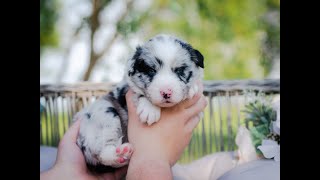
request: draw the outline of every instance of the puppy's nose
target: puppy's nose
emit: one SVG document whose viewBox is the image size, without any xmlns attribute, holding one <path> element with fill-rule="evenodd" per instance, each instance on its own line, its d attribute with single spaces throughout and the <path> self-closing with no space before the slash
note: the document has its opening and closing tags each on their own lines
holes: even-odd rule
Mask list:
<svg viewBox="0 0 320 180">
<path fill-rule="evenodd" d="M 160 92 L 161 96 L 165 99 L 169 99 L 170 98 L 172 94 L 172 90 L 171 89 L 168 89 L 164 90 L 160 90 Z"/>
</svg>

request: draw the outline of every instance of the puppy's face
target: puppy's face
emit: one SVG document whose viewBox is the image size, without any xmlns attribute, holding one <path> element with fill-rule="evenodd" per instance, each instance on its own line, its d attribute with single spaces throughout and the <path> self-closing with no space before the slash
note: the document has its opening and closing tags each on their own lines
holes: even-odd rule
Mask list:
<svg viewBox="0 0 320 180">
<path fill-rule="evenodd" d="M 135 92 L 142 94 L 148 98 L 153 104 L 162 107 L 170 107 L 187 98 L 190 87 L 194 84 L 197 79 L 199 79 L 203 71 L 203 57 L 200 52 L 194 49 L 187 43 L 172 36 L 166 35 L 158 35 L 151 39 L 142 46 L 137 47 L 135 54 L 128 62 L 128 82 Z"/>
</svg>

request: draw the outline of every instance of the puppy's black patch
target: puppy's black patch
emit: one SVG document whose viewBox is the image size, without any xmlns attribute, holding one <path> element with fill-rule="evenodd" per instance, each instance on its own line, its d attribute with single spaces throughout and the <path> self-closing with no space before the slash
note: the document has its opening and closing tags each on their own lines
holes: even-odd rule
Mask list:
<svg viewBox="0 0 320 180">
<path fill-rule="evenodd" d="M 186 79 L 187 84 L 188 83 L 193 74 L 192 70 L 191 72 L 190 70 L 188 77 Z"/>
<path fill-rule="evenodd" d="M 140 56 L 142 53 L 142 49 L 139 45 L 136 49 L 135 53 L 132 58 L 132 60 L 136 62 L 140 57 Z M 128 76 L 133 76 L 136 72 L 135 64 L 134 62 L 132 69 L 128 71 Z"/>
<path fill-rule="evenodd" d="M 163 65 L 163 63 L 159 58 L 155 57 L 155 58 L 161 68 Z"/>
<path fill-rule="evenodd" d="M 117 98 L 120 105 L 123 109 L 127 109 L 126 97 L 125 99 L 125 97 L 127 92 L 129 88 L 128 84 L 127 84 L 121 88 L 118 93 L 118 97 Z"/>
<path fill-rule="evenodd" d="M 203 68 L 204 68 L 204 57 L 203 56 L 198 50 L 194 49 L 194 51 L 198 61 L 198 65 Z"/>
<path fill-rule="evenodd" d="M 91 118 L 91 114 L 89 113 L 85 113 L 86 116 L 89 120 Z"/>
<path fill-rule="evenodd" d="M 124 85 L 118 87 L 109 93 L 105 96 L 103 96 L 103 100 L 104 99 L 107 101 L 111 101 L 113 105 L 114 108 L 115 106 L 115 109 L 119 109 L 116 107 L 120 106 L 121 108 L 126 110 L 127 108 L 126 98 L 125 97 L 127 92 L 129 88 L 129 86 L 128 84 L 124 84 Z"/>
<path fill-rule="evenodd" d="M 81 151 L 84 152 L 86 151 L 86 146 L 81 145 Z"/>
<path fill-rule="evenodd" d="M 115 97 L 113 92 L 110 92 L 109 95 L 110 96 L 114 98 Z"/>
<path fill-rule="evenodd" d="M 174 72 L 179 76 L 184 76 L 185 75 L 185 71 L 187 67 L 187 65 L 183 64 L 182 66 L 174 69 Z"/>
<path fill-rule="evenodd" d="M 120 120 L 121 125 L 122 126 L 117 129 L 117 134 L 122 134 L 123 136 L 122 141 L 124 142 L 128 142 L 127 131 L 127 107 L 126 98 L 125 96 L 129 89 L 129 85 L 127 83 L 123 84 L 122 84 L 116 88 L 104 97 L 104 99 L 112 103 L 112 107 L 110 110 L 109 107 L 106 111 L 110 112 L 114 112 L 114 117 L 118 115 Z"/>
<path fill-rule="evenodd" d="M 138 72 L 142 74 L 142 76 L 137 76 L 142 80 L 144 78 L 143 75 L 148 78 L 149 82 L 151 82 L 156 74 L 155 65 L 150 65 L 146 63 L 143 59 L 138 59 L 134 62 L 133 69 L 133 73 L 132 73 L 134 76 L 134 73 Z"/>
<path fill-rule="evenodd" d="M 115 118 L 117 116 L 120 117 L 118 112 L 117 111 L 114 107 L 108 107 L 106 111 L 104 112 L 108 113 L 112 113 Z"/>
<path fill-rule="evenodd" d="M 150 65 L 146 63 L 143 59 L 138 59 L 135 63 L 134 67 L 137 71 L 147 75 L 154 75 L 152 74 L 156 73 L 155 67 L 154 65 Z"/>
<path fill-rule="evenodd" d="M 182 46 L 181 47 L 188 51 L 190 55 L 192 61 L 195 62 L 196 65 L 202 68 L 204 68 L 204 58 L 202 54 L 197 50 L 192 48 L 192 46 L 177 39 L 174 41 Z"/>
<path fill-rule="evenodd" d="M 139 58 L 142 53 L 142 47 L 140 46 L 139 45 L 136 49 L 135 53 L 133 57 L 134 60 L 135 58 L 135 60 Z"/>
<path fill-rule="evenodd" d="M 140 73 L 143 74 L 138 76 L 142 81 L 144 77 L 142 75 L 146 76 L 149 80 L 149 82 L 151 82 L 156 73 L 156 68 L 154 64 L 152 65 L 147 64 L 145 61 L 145 60 L 140 57 L 142 53 L 142 47 L 138 46 L 136 49 L 136 51 L 132 59 L 134 62 L 131 69 L 129 70 L 128 75 L 129 76 L 133 76 L 137 73 Z M 158 61 L 159 64 L 163 63 L 160 61 Z"/>
<path fill-rule="evenodd" d="M 174 69 L 174 72 L 177 74 L 178 78 L 186 84 L 190 82 L 189 81 L 193 74 L 192 71 L 186 72 L 188 66 L 185 64 L 181 65 L 183 66 Z"/>
<path fill-rule="evenodd" d="M 84 138 L 81 134 L 79 136 L 79 140 L 77 142 L 78 147 L 80 147 L 81 151 L 84 152 L 86 151 L 86 147 L 82 144 L 84 144 Z"/>
</svg>

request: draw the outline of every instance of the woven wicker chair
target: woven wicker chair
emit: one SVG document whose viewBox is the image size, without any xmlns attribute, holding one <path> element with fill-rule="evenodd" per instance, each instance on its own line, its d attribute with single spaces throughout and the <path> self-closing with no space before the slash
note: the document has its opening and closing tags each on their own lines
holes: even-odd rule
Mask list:
<svg viewBox="0 0 320 180">
<path fill-rule="evenodd" d="M 208 99 L 209 103 L 204 113 L 204 118 L 194 131 L 193 136 L 189 145 L 180 159 L 181 163 L 189 162 L 209 154 L 220 151 L 233 151 L 235 148 L 235 137 L 238 126 L 244 123 L 242 109 L 247 100 L 243 95 L 244 90 L 252 90 L 256 92 L 263 92 L 268 95 L 272 96 L 280 94 L 280 79 L 267 79 L 265 80 L 245 80 L 223 81 L 204 81 L 204 94 Z M 94 101 L 94 100 L 110 91 L 114 85 L 106 83 L 81 83 L 70 85 L 40 85 L 40 103 L 44 106 L 44 110 L 40 115 L 40 145 L 57 146 L 60 139 L 68 128 L 72 120 L 73 115 L 83 107 Z"/>
</svg>

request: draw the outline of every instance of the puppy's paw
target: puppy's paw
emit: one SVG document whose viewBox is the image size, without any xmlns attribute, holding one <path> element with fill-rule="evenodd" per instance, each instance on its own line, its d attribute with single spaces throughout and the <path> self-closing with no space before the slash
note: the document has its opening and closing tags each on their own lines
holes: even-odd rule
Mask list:
<svg viewBox="0 0 320 180">
<path fill-rule="evenodd" d="M 133 146 L 127 142 L 116 147 L 114 146 L 109 146 L 105 147 L 105 148 L 100 155 L 100 159 L 103 164 L 107 166 L 111 166 L 115 168 L 118 168 L 128 164 L 130 159 L 133 152 Z"/>
<path fill-rule="evenodd" d="M 125 143 L 121 145 L 116 148 L 116 153 L 117 157 L 116 162 L 122 164 L 128 164 L 129 161 L 133 152 L 133 147 L 132 145 L 128 143 Z"/>
<path fill-rule="evenodd" d="M 150 125 L 156 122 L 160 119 L 160 114 L 161 110 L 159 107 L 155 106 L 149 102 L 146 98 L 140 98 L 137 107 L 137 114 L 139 115 L 141 123 L 146 123 L 149 125 Z"/>
<path fill-rule="evenodd" d="M 191 99 L 198 93 L 199 89 L 198 85 L 195 83 L 196 84 L 192 85 L 190 89 L 189 88 L 188 98 Z"/>
</svg>

